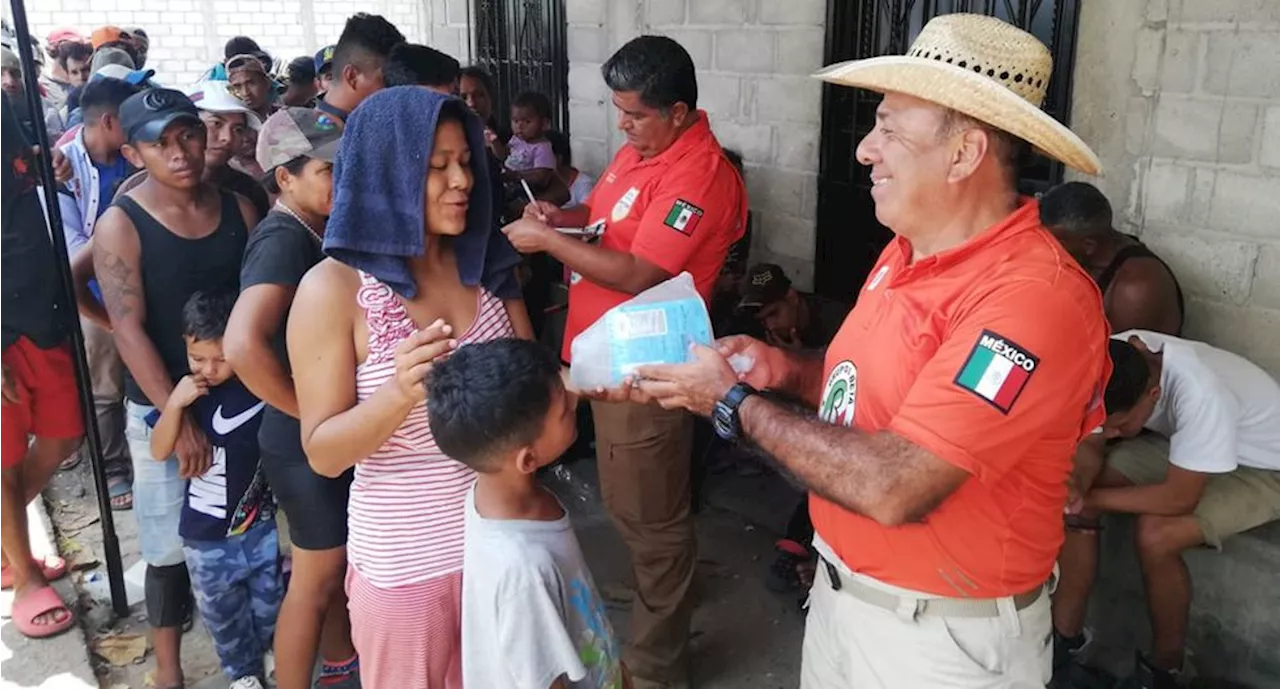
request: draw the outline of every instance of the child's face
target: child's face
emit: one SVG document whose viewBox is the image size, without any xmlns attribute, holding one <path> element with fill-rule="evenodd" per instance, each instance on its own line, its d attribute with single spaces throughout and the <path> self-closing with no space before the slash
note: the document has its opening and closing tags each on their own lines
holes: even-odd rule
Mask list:
<svg viewBox="0 0 1280 689">
<path fill-rule="evenodd" d="M 183 336 L 186 343 L 189 367 L 192 374 L 200 376 L 212 387 L 222 384 L 232 377 L 233 371 L 231 366 L 224 358 L 221 339 L 213 340 L 197 340 L 189 336 Z"/>
<path fill-rule="evenodd" d="M 513 134 L 527 141 L 541 138 L 545 131 L 546 120 L 538 115 L 533 108 L 519 107 L 513 107 L 511 111 L 511 125 Z"/>
<path fill-rule="evenodd" d="M 550 407 L 544 420 L 542 432 L 533 445 L 534 455 L 537 459 L 539 467 L 551 464 L 563 455 L 575 441 L 577 434 L 576 413 L 578 402 L 577 395 L 565 389 L 562 383 L 557 382 L 556 389 L 553 393 Z"/>
</svg>

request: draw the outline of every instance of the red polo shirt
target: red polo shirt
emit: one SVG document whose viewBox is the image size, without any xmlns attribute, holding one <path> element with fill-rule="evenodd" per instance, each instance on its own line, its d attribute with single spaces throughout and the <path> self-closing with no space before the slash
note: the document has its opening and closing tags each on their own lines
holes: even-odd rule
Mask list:
<svg viewBox="0 0 1280 689">
<path fill-rule="evenodd" d="M 746 224 L 747 198 L 743 181 L 722 150 L 710 128 L 707 113 L 699 109 L 697 121 L 661 154 L 644 160 L 632 145 L 623 145 L 586 200 L 591 224 L 603 223 L 604 231 L 599 244 L 608 249 L 631 253 L 675 275 L 688 270 L 704 300 L 708 300 L 730 245 L 742 236 Z M 572 340 L 609 310 L 635 296 L 608 289 L 573 274 L 570 279 L 569 302 L 562 357 L 569 362 Z"/>
<path fill-rule="evenodd" d="M 999 597 L 1028 591 L 1047 580 L 1062 542 L 1066 482 L 1077 443 L 1104 419 L 1101 396 L 1111 369 L 1106 350 L 1109 331 L 1096 285 L 1038 222 L 1038 203 L 1027 199 L 1013 214 L 954 249 L 913 261 L 910 243 L 899 236 L 885 249 L 825 357 L 826 382 L 819 411 L 824 421 L 853 425 L 869 434 L 888 430 L 972 475 L 921 522 L 889 528 L 813 495 L 810 511 L 818 534 L 850 568 L 894 585 L 946 596 Z"/>
</svg>

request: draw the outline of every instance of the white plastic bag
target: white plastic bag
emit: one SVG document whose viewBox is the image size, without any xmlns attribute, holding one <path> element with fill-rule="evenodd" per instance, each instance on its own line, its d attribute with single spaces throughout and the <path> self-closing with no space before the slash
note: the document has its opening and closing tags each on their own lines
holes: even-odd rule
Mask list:
<svg viewBox="0 0 1280 689">
<path fill-rule="evenodd" d="M 570 383 L 578 389 L 612 388 L 620 385 L 624 378 L 641 365 L 682 363 L 688 360 L 690 343 L 710 344 L 712 340 L 711 321 L 704 302 L 696 290 L 691 275 L 686 271 L 643 292 L 606 312 L 602 317 L 577 336 L 571 344 Z"/>
</svg>

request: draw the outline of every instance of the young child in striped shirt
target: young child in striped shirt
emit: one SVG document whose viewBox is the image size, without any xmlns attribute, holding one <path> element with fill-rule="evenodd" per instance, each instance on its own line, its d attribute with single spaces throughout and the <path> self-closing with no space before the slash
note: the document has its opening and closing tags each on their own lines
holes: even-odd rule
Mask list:
<svg viewBox="0 0 1280 689">
<path fill-rule="evenodd" d="M 465 687 L 620 689 L 628 686 L 613 631 L 565 510 L 556 497 L 538 483 L 535 471 L 556 461 L 575 440 L 577 396 L 562 383 L 559 362 L 538 344 L 527 340 L 501 339 L 462 347 L 448 358 L 434 363 L 428 379 L 428 413 L 433 434 L 442 452 L 476 470 L 478 478 L 467 497 L 462 596 L 462 668 Z"/>
</svg>

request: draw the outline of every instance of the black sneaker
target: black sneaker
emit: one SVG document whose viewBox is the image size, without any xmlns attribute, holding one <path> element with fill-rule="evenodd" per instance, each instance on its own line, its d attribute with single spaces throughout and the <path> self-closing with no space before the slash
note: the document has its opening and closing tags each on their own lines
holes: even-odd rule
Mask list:
<svg viewBox="0 0 1280 689">
<path fill-rule="evenodd" d="M 1081 633 L 1073 637 L 1066 637 L 1062 635 L 1054 628 L 1053 635 L 1054 648 L 1053 653 L 1053 668 L 1055 673 L 1073 661 L 1082 658 L 1084 653 L 1089 647 L 1093 640 L 1093 632 L 1087 628 L 1083 628 Z"/>
</svg>

